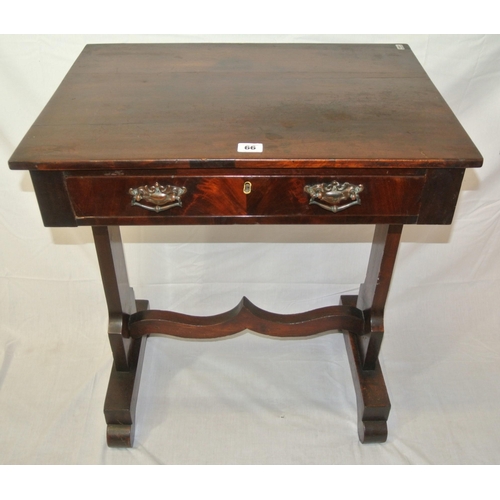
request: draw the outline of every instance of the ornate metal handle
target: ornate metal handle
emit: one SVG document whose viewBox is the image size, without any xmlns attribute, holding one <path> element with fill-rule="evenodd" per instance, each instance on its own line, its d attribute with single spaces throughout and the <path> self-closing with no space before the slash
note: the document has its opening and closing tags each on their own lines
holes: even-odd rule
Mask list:
<svg viewBox="0 0 500 500">
<path fill-rule="evenodd" d="M 182 206 L 181 198 L 188 190 L 184 187 L 180 187 L 169 185 L 163 186 L 156 182 L 154 186 L 149 186 L 147 185 L 130 189 L 129 193 L 132 197 L 131 205 L 138 206 L 150 211 L 159 212 L 164 211 L 177 206 Z M 143 200 L 154 205 L 153 206 L 147 205 L 139 202 Z"/>
<path fill-rule="evenodd" d="M 358 194 L 364 190 L 364 185 L 355 185 L 345 182 L 341 184 L 337 180 L 332 182 L 305 186 L 304 191 L 310 195 L 309 204 L 317 205 L 324 209 L 335 213 L 346 209 L 354 205 L 361 205 L 361 200 Z M 348 203 L 340 205 L 343 201 Z"/>
</svg>

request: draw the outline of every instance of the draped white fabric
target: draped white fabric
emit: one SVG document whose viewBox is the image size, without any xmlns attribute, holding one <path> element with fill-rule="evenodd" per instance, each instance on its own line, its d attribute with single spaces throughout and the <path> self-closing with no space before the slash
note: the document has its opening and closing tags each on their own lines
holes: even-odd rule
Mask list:
<svg viewBox="0 0 500 500">
<path fill-rule="evenodd" d="M 268 464 L 479 464 L 500 462 L 500 311 L 500 35 L 290 36 L 277 37 L 225 36 L 223 41 L 408 43 L 484 157 L 484 168 L 467 171 L 452 226 L 406 226 L 386 311 L 386 330 L 381 360 L 393 408 L 389 420 L 389 439 L 385 445 L 361 445 L 357 439 L 355 398 L 342 336 L 325 335 L 305 340 L 273 340 L 247 332 L 230 339 L 203 342 L 154 337 L 148 342 L 137 416 L 136 448 L 124 450 L 106 448 L 102 409 L 112 357 L 106 336 L 107 315 L 91 232 L 88 228 L 44 228 L 28 173 L 8 171 L 7 161 L 86 43 L 218 41 L 217 37 L 31 36 L 0 36 L 0 387 L 0 463 L 101 464 Z M 355 293 L 364 276 L 373 229 L 367 226 L 355 227 L 233 227 L 123 228 L 129 276 L 138 298 L 148 298 L 153 307 L 206 316 L 231 309 L 244 294 L 260 307 L 274 312 L 291 313 L 338 303 L 340 293 Z"/>
</svg>

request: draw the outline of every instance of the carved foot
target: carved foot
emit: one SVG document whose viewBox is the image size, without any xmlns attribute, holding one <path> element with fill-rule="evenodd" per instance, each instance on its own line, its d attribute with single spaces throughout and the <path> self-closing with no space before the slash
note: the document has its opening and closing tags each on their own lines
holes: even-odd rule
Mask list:
<svg viewBox="0 0 500 500">
<path fill-rule="evenodd" d="M 384 420 L 358 420 L 358 433 L 360 441 L 364 444 L 373 443 L 382 443 L 386 441 L 388 432 L 387 429 L 387 422 Z"/>
<path fill-rule="evenodd" d="M 387 440 L 387 421 L 391 407 L 383 375 L 378 360 L 374 370 L 363 370 L 359 345 L 359 335 L 344 330 L 344 337 L 350 366 L 356 394 L 358 413 L 358 433 L 361 443 L 381 443 Z M 349 305 L 356 304 L 357 296 L 344 296 L 340 299 L 342 304 Z"/>
<path fill-rule="evenodd" d="M 109 447 L 132 447 L 133 445 L 134 432 L 133 425 L 119 424 L 107 424 L 107 443 Z"/>
<path fill-rule="evenodd" d="M 109 447 L 132 447 L 134 438 L 135 413 L 141 372 L 147 337 L 145 336 L 139 339 L 133 339 L 130 346 L 129 357 L 130 367 L 128 371 L 118 371 L 115 364 L 112 367 L 104 408 L 104 412 L 107 425 L 107 442 Z M 148 306 L 147 301 L 136 301 L 138 310 L 146 310 Z"/>
</svg>

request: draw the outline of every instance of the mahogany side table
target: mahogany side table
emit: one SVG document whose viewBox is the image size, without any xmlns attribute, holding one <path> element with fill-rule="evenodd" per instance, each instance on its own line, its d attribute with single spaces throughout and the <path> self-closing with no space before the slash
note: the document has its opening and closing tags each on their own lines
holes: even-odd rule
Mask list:
<svg viewBox="0 0 500 500">
<path fill-rule="evenodd" d="M 248 329 L 262 334 L 281 337 L 302 337 L 330 331 L 343 331 L 357 397 L 359 438 L 363 442 L 385 442 L 390 404 L 378 359 L 384 331 L 384 310 L 403 224 L 451 224 L 465 169 L 483 164 L 479 153 L 406 44 L 111 44 L 86 46 L 55 93 L 11 157 L 10 169 L 29 169 L 45 226 L 92 226 L 109 314 L 109 335 L 114 361 L 104 408 L 109 446 L 132 446 L 137 395 L 146 339 L 151 333 L 202 339 L 222 337 Z M 136 300 L 128 281 L 119 225 L 174 225 L 178 224 L 372 224 L 376 225 L 366 279 L 356 296 L 343 296 L 340 304 L 297 314 L 283 315 L 262 311 L 245 298 L 229 312 L 211 317 L 197 317 L 165 311 L 149 310 L 147 301 Z"/>
</svg>

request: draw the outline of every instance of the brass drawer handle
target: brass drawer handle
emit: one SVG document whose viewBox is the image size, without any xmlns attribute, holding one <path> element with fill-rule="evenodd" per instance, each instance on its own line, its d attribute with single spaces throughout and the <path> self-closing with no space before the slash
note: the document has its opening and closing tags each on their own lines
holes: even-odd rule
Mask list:
<svg viewBox="0 0 500 500">
<path fill-rule="evenodd" d="M 156 182 L 154 186 L 145 185 L 140 187 L 129 189 L 129 193 L 132 197 L 131 205 L 138 206 L 150 211 L 159 212 L 164 211 L 177 206 L 182 206 L 181 198 L 188 190 L 184 187 L 180 187 L 169 185 L 163 186 Z M 143 199 L 145 203 L 150 203 L 154 206 L 147 205 L 140 203 Z"/>
<path fill-rule="evenodd" d="M 336 180 L 331 182 L 305 186 L 304 190 L 310 197 L 309 204 L 317 205 L 324 209 L 335 213 L 346 209 L 354 205 L 361 205 L 361 200 L 358 194 L 364 190 L 364 185 L 355 185 L 345 182 L 341 184 Z M 343 201 L 348 203 L 340 205 Z"/>
</svg>

